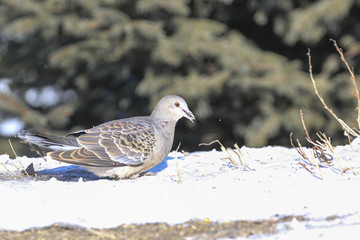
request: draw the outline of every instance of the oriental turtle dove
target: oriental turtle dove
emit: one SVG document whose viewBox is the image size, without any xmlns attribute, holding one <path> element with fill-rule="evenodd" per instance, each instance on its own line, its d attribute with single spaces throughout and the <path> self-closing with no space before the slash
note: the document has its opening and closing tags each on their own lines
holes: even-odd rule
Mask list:
<svg viewBox="0 0 360 240">
<path fill-rule="evenodd" d="M 107 122 L 92 128 L 71 133 L 64 137 L 45 134 L 36 131 L 28 130 L 24 130 L 17 135 L 17 137 L 29 143 L 37 145 L 47 152 L 47 158 L 85 167 L 90 171 L 101 177 L 109 177 L 119 179 L 128 178 L 134 175 L 145 171 L 159 164 L 168 154 L 172 148 L 176 123 L 180 118 L 184 117 L 193 122 L 195 118 L 193 114 L 189 109 L 184 99 L 178 96 L 171 95 L 162 98 L 157 104 L 150 116 L 143 116 L 121 119 Z"/>
</svg>

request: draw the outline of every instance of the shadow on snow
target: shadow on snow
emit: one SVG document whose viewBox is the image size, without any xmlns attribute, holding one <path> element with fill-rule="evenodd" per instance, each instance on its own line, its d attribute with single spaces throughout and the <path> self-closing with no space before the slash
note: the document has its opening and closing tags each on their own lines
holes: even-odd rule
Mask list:
<svg viewBox="0 0 360 240">
<path fill-rule="evenodd" d="M 49 180 L 49 179 L 53 177 L 60 181 L 77 182 L 81 178 L 82 178 L 86 181 L 94 181 L 102 179 L 107 179 L 112 180 L 111 178 L 101 177 L 96 176 L 96 175 L 84 168 L 80 166 L 74 165 L 70 165 L 68 166 L 64 166 L 51 169 L 47 169 L 38 171 L 36 172 L 39 179 Z M 159 173 L 168 167 L 168 165 L 167 161 L 170 160 L 175 159 L 172 157 L 166 157 L 161 163 L 145 172 Z"/>
</svg>

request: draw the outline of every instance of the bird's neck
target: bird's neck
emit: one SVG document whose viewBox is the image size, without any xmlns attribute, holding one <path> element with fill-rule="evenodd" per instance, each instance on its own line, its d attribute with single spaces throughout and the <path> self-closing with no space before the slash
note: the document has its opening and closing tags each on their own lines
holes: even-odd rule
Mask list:
<svg viewBox="0 0 360 240">
<path fill-rule="evenodd" d="M 158 112 L 157 111 L 153 111 L 149 117 L 153 119 L 154 121 L 165 122 L 172 122 L 174 125 L 175 126 L 178 120 L 179 119 L 174 116 L 170 114 L 168 115 L 164 115 L 158 114 Z"/>
</svg>

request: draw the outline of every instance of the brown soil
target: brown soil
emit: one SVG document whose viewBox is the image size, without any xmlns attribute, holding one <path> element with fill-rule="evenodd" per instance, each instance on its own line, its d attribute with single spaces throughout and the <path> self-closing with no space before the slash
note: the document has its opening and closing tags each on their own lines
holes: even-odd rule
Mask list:
<svg viewBox="0 0 360 240">
<path fill-rule="evenodd" d="M 42 228 L 34 228 L 23 231 L 0 231 L 0 239 L 4 240 L 11 239 L 23 240 L 40 239 L 64 240 L 77 239 L 91 239 L 100 240 L 111 239 L 125 239 L 129 240 L 134 239 L 162 239 L 166 240 L 171 239 L 185 239 L 192 236 L 192 239 L 211 239 L 226 238 L 247 237 L 254 235 L 264 234 L 269 235 L 277 233 L 276 225 L 279 223 L 285 223 L 291 221 L 294 217 L 299 221 L 307 221 L 304 218 L 296 216 L 287 217 L 275 220 L 249 221 L 213 222 L 209 220 L 196 220 L 190 221 L 180 224 L 171 225 L 164 223 L 138 224 L 128 225 L 120 225 L 119 227 L 108 229 L 88 229 L 80 227 L 55 224 L 51 226 Z"/>
</svg>

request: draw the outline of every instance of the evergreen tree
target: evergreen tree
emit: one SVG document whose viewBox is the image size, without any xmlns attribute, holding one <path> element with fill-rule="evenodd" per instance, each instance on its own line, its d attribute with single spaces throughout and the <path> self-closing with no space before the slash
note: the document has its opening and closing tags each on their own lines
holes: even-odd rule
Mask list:
<svg viewBox="0 0 360 240">
<path fill-rule="evenodd" d="M 330 36 L 340 41 L 351 56 L 351 64 L 357 66 L 359 45 L 356 40 L 360 30 L 345 28 L 354 25 L 357 19 L 358 3 L 352 0 L 293 1 L 283 0 L 278 1 L 184 0 L 23 0 L 0 0 L 0 77 L 12 79 L 12 93 L 0 92 L 2 117 L 20 116 L 28 126 L 53 131 L 70 131 L 88 127 L 113 119 L 149 113 L 158 99 L 167 94 L 181 95 L 186 99 L 198 119 L 197 126 L 180 123 L 179 128 L 192 128 L 192 131 L 178 131 L 177 140 L 182 140 L 184 148 L 190 150 L 198 149 L 197 144 L 218 139 L 229 145 L 236 142 L 250 146 L 262 146 L 268 144 L 287 144 L 290 130 L 298 134 L 303 132 L 299 117 L 299 108 L 304 109 L 309 130 L 325 130 L 330 135 L 340 132 L 336 122 L 328 118 L 315 98 L 307 72 L 306 47 L 312 48 L 315 69 L 319 74 L 319 87 L 325 97 L 331 96 L 330 101 L 338 108 L 345 120 L 354 119 L 354 103 L 339 60 L 334 56 L 335 52 L 328 40 Z M 53 104 L 35 104 L 24 100 L 32 94 L 45 92 L 50 88 L 57 92 L 58 100 Z"/>
</svg>

